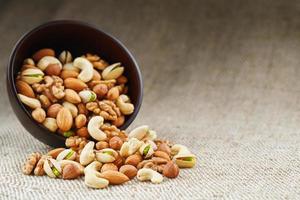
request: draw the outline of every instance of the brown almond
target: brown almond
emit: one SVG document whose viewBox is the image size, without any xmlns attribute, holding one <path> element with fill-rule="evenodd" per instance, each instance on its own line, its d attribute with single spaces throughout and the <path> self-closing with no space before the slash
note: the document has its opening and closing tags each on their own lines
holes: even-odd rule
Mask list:
<svg viewBox="0 0 300 200">
<path fill-rule="evenodd" d="M 77 71 L 71 70 L 63 70 L 61 73 L 60 77 L 63 79 L 72 78 L 77 78 L 79 74 Z"/>
<path fill-rule="evenodd" d="M 171 154 L 171 150 L 169 146 L 165 143 L 162 143 L 158 146 L 157 151 L 162 151 L 168 154 L 169 156 Z"/>
<path fill-rule="evenodd" d="M 41 49 L 35 53 L 34 54 L 32 57 L 34 60 L 35 61 L 37 62 L 42 58 L 46 56 L 55 56 L 55 51 L 53 49 L 47 48 L 43 48 L 45 49 Z"/>
<path fill-rule="evenodd" d="M 68 78 L 64 80 L 64 84 L 66 88 L 75 90 L 76 91 L 80 91 L 86 89 L 88 86 L 82 81 L 76 78 Z"/>
<path fill-rule="evenodd" d="M 142 160 L 142 159 L 141 155 L 137 154 L 135 154 L 130 156 L 125 160 L 125 164 L 132 165 L 136 167 Z"/>
<path fill-rule="evenodd" d="M 65 148 L 55 148 L 57 149 L 50 150 L 47 154 L 47 155 L 52 157 L 52 158 L 56 159 L 59 153 L 60 154 L 63 150 L 64 152 Z"/>
<path fill-rule="evenodd" d="M 176 178 L 179 174 L 179 168 L 174 162 L 170 161 L 163 167 L 163 175 L 169 178 Z"/>
<path fill-rule="evenodd" d="M 67 164 L 63 167 L 62 172 L 62 178 L 65 179 L 74 179 L 78 178 L 81 174 L 81 171 L 79 167 L 77 166 L 79 165 L 71 164 Z"/>
<path fill-rule="evenodd" d="M 118 171 L 118 168 L 115 164 L 111 163 L 105 163 L 101 168 L 101 173 L 109 170 L 116 171 Z"/>
<path fill-rule="evenodd" d="M 57 115 L 56 119 L 57 121 L 57 125 L 62 132 L 67 131 L 71 129 L 73 122 L 73 118 L 71 113 L 69 109 L 62 107 L 64 108 L 61 108 Z"/>
<path fill-rule="evenodd" d="M 83 127 L 79 128 L 76 132 L 79 137 L 83 137 L 88 138 L 89 137 L 89 133 L 88 132 L 87 127 Z"/>
<path fill-rule="evenodd" d="M 169 161 L 170 161 L 170 157 L 166 152 L 160 151 L 155 151 L 153 155 L 153 156 L 163 158 Z"/>
<path fill-rule="evenodd" d="M 120 150 L 120 149 L 123 144 L 123 142 L 121 138 L 117 136 L 112 137 L 109 141 L 109 144 L 110 148 L 114 149 L 115 150 Z"/>
<path fill-rule="evenodd" d="M 33 90 L 29 84 L 23 81 L 20 80 L 16 82 L 16 86 L 18 93 L 22 94 L 28 97 L 35 98 L 35 94 Z"/>
<path fill-rule="evenodd" d="M 104 171 L 106 172 L 101 173 L 101 177 L 107 179 L 109 182 L 109 184 L 116 185 L 118 184 L 122 184 L 130 180 L 129 179 L 127 176 L 120 172 L 111 170 L 107 170 L 109 171 Z"/>
<path fill-rule="evenodd" d="M 57 104 L 53 104 L 48 108 L 47 112 L 47 116 L 52 118 L 56 118 L 57 115 L 61 108 L 63 108 L 63 106 L 59 104 L 55 103 Z"/>
<path fill-rule="evenodd" d="M 65 95 L 64 99 L 69 102 L 75 104 L 77 104 L 81 102 L 81 98 L 80 97 L 75 90 L 71 89 L 65 89 Z"/>
<path fill-rule="evenodd" d="M 87 119 L 85 115 L 83 114 L 79 114 L 75 119 L 75 125 L 77 129 L 78 127 L 78 129 L 86 125 Z"/>
<path fill-rule="evenodd" d="M 61 68 L 62 69 L 60 65 L 56 63 L 57 64 L 50 64 L 46 67 L 45 72 L 46 74 L 51 76 L 52 75 L 59 76 L 61 72 Z"/>
<path fill-rule="evenodd" d="M 124 174 L 130 179 L 134 178 L 137 174 L 137 168 L 132 165 L 124 165 L 120 167 L 119 172 L 120 172 Z"/>
</svg>

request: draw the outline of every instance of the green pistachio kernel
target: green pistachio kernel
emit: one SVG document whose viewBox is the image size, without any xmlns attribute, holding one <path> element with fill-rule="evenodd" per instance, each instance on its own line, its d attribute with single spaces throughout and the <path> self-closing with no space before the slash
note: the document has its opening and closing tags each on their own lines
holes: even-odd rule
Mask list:
<svg viewBox="0 0 300 200">
<path fill-rule="evenodd" d="M 182 158 L 182 160 L 187 161 L 193 161 L 194 158 L 192 157 L 185 157 L 187 158 Z"/>
<path fill-rule="evenodd" d="M 91 96 L 90 97 L 89 102 L 95 101 L 96 100 L 96 96 L 95 93 L 91 92 Z"/>
<path fill-rule="evenodd" d="M 29 77 L 33 77 L 40 78 L 44 76 L 41 74 L 32 74 L 30 75 L 24 75 L 24 76 Z"/>
<path fill-rule="evenodd" d="M 68 138 L 69 137 L 73 136 L 74 134 L 74 132 L 72 131 L 67 131 L 63 133 L 63 136 Z"/>
<path fill-rule="evenodd" d="M 102 153 L 111 155 L 112 156 L 113 156 L 113 152 L 109 151 L 103 151 Z"/>
<path fill-rule="evenodd" d="M 150 149 L 150 145 L 149 145 L 145 147 L 143 151 L 143 154 L 144 156 L 148 154 L 146 153 L 148 153 Z"/>
<path fill-rule="evenodd" d="M 56 177 L 60 176 L 60 172 L 54 167 L 52 167 L 52 171 Z"/>
<path fill-rule="evenodd" d="M 67 159 L 71 158 L 74 153 L 74 151 L 72 150 L 66 155 L 65 159 Z"/>
</svg>

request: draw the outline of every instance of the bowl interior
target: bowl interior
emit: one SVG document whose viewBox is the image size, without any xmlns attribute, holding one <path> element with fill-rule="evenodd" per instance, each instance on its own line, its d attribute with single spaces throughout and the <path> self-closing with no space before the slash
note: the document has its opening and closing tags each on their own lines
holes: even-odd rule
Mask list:
<svg viewBox="0 0 300 200">
<path fill-rule="evenodd" d="M 74 21 L 56 21 L 47 23 L 36 28 L 26 34 L 19 40 L 14 49 L 10 59 L 8 71 L 8 88 L 11 101 L 17 101 L 16 105 L 12 103 L 13 109 L 23 125 L 33 136 L 45 143 L 52 146 L 58 146 L 64 143 L 65 137 L 52 133 L 42 126 L 34 121 L 31 117 L 30 111 L 17 99 L 17 93 L 14 80 L 21 67 L 24 59 L 32 56 L 33 53 L 42 48 L 51 48 L 55 50 L 57 55 L 64 50 L 68 50 L 72 53 L 73 57 L 77 57 L 87 53 L 93 53 L 97 54 L 102 58 L 106 60 L 110 63 L 121 62 L 125 69 L 125 74 L 128 78 L 129 94 L 132 102 L 135 106 L 135 110 L 133 114 L 127 116 L 126 121 L 120 128 L 125 129 L 129 126 L 136 116 L 140 107 L 142 99 L 142 82 L 140 72 L 137 63 L 127 49 L 117 40 L 111 36 L 85 23 Z M 21 107 L 22 111 L 14 107 L 16 106 Z M 24 117 L 24 112 L 28 116 Z M 36 133 L 38 129 L 40 133 Z"/>
</svg>

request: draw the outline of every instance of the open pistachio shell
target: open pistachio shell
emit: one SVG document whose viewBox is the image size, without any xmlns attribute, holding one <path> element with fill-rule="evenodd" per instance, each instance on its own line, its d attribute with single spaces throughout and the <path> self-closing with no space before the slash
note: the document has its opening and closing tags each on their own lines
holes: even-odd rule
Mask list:
<svg viewBox="0 0 300 200">
<path fill-rule="evenodd" d="M 104 163 L 110 163 L 115 161 L 117 156 L 118 156 L 118 154 L 115 150 L 108 148 L 106 148 L 101 150 L 96 153 L 96 159 L 101 162 Z"/>
<path fill-rule="evenodd" d="M 62 170 L 59 162 L 51 158 L 47 158 L 49 159 L 46 159 L 43 166 L 44 168 L 45 173 L 50 177 L 52 178 L 56 178 L 61 176 L 61 174 Z"/>
<path fill-rule="evenodd" d="M 76 156 L 76 152 L 71 149 L 67 149 L 63 151 L 57 156 L 56 160 L 58 161 L 65 160 L 75 160 Z"/>
<path fill-rule="evenodd" d="M 102 73 L 102 76 L 104 80 L 116 79 L 121 76 L 124 71 L 124 67 L 121 67 L 121 63 L 117 63 L 113 64 L 105 68 Z"/>
</svg>

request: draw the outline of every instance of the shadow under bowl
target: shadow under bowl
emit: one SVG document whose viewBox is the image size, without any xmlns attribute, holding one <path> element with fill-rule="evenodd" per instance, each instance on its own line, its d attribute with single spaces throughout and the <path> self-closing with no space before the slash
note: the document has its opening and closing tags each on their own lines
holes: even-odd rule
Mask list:
<svg viewBox="0 0 300 200">
<path fill-rule="evenodd" d="M 58 53 L 64 50 L 68 50 L 72 53 L 73 57 L 77 57 L 87 53 L 94 53 L 99 55 L 110 63 L 121 62 L 125 69 L 125 74 L 128 79 L 129 95 L 135 107 L 134 111 L 131 115 L 127 116 L 125 122 L 119 129 L 125 129 L 133 122 L 139 111 L 142 102 L 143 92 L 143 86 L 141 74 L 137 63 L 126 47 L 115 38 L 91 25 L 79 21 L 67 20 L 61 20 L 48 22 L 37 27 L 22 36 L 13 49 L 9 60 L 7 72 L 7 90 L 10 102 L 14 112 L 21 123 L 29 133 L 42 142 L 53 147 L 64 147 L 66 138 L 50 131 L 34 120 L 31 116 L 31 110 L 22 104 L 17 95 L 17 91 L 15 83 L 15 79 L 22 66 L 23 60 L 33 55 L 33 53 L 42 48 L 52 48 Z"/>
</svg>

